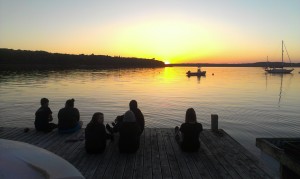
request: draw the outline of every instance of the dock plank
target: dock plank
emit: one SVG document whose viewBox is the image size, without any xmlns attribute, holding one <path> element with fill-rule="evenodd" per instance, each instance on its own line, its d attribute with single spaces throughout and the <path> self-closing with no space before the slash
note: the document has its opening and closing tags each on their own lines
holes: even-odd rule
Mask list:
<svg viewBox="0 0 300 179">
<path fill-rule="evenodd" d="M 232 151 L 228 151 L 227 148 L 227 146 L 223 146 L 221 145 L 221 141 L 225 139 L 227 137 L 225 136 L 209 135 L 209 133 L 205 133 L 204 136 L 206 137 L 208 146 L 209 145 L 211 145 L 212 152 L 217 156 L 220 163 L 233 178 L 241 178 L 240 173 L 237 171 L 242 167 L 237 168 L 232 164 L 235 164 L 236 163 L 232 162 L 233 157 L 231 160 L 228 160 L 228 155 L 230 155 L 234 156 L 236 154 L 232 154 Z"/>
<path fill-rule="evenodd" d="M 211 161 L 216 170 L 216 174 L 217 172 L 221 177 L 222 178 L 233 178 L 233 176 L 231 176 L 227 169 L 223 166 L 221 160 L 220 162 L 220 157 L 222 157 L 222 155 L 227 155 L 223 153 L 219 153 L 222 151 L 221 150 L 217 150 L 221 147 L 217 147 L 217 148 L 211 145 L 212 141 L 213 142 L 211 139 L 207 139 L 205 135 L 206 131 L 203 131 L 201 135 L 200 134 L 201 141 L 205 144 L 209 151 L 209 154 L 206 155 L 209 161 Z M 216 152 L 217 151 L 219 152 Z"/>
<path fill-rule="evenodd" d="M 218 141 L 217 145 L 222 147 L 225 153 L 227 153 L 228 154 L 223 157 L 229 162 L 230 162 L 239 175 L 244 175 L 246 172 L 247 174 L 245 178 L 267 178 L 267 176 L 264 176 L 262 172 L 253 163 L 257 163 L 252 158 L 248 158 L 246 154 L 247 153 L 246 149 L 241 146 L 242 147 L 236 147 L 233 142 L 232 144 L 233 139 L 230 139 L 229 136 L 224 136 L 226 137 L 222 137 L 223 139 Z M 213 134 L 215 133 L 206 133 L 207 136 L 212 136 L 210 137 L 214 138 L 217 136 Z M 244 166 L 242 167 L 239 166 Z"/>
<path fill-rule="evenodd" d="M 48 133 L 37 132 L 32 128 L 25 134 L 24 129 L 15 127 L 0 127 L 0 138 L 24 142 L 35 145 L 50 151 L 60 156 L 72 164 L 87 178 L 155 178 L 253 178 L 271 178 L 260 162 L 248 151 L 224 131 L 222 136 L 215 135 L 211 130 L 206 129 L 200 134 L 201 147 L 198 152 L 190 153 L 186 153 L 181 150 L 174 137 L 174 133 L 173 129 L 165 128 L 146 128 L 140 138 L 140 149 L 134 154 L 120 154 L 118 147 L 118 134 L 115 134 L 115 141 L 107 141 L 107 147 L 103 153 L 91 155 L 86 153 L 84 146 L 84 129 L 72 134 L 61 135 L 55 130 Z"/>
<path fill-rule="evenodd" d="M 120 152 L 114 152 L 114 153 L 110 160 L 106 170 L 103 177 L 106 178 L 112 178 L 114 176 L 117 165 L 119 168 L 118 163 L 120 159 L 120 154 L 121 156 Z"/>
<path fill-rule="evenodd" d="M 0 130 L 1 138 L 5 139 L 6 138 L 13 138 L 14 134 L 15 136 L 16 134 L 20 128 L 19 129 L 15 127 L 5 127 L 7 128 L 1 127 Z"/>
<path fill-rule="evenodd" d="M 153 178 L 160 179 L 162 178 L 162 172 L 160 162 L 159 148 L 158 145 L 157 133 L 156 129 L 151 129 L 151 132 L 152 130 L 150 137 L 151 135 L 151 151 L 152 169 L 152 174 Z"/>
<path fill-rule="evenodd" d="M 192 162 L 188 156 L 192 154 L 191 153 L 187 153 L 181 152 L 180 146 L 178 144 L 175 139 L 174 135 L 174 131 L 168 131 L 168 135 L 170 143 L 175 153 L 176 158 L 178 162 L 179 169 L 181 170 L 182 177 L 185 178 L 201 178 L 196 168 L 194 165 L 193 160 Z M 196 169 L 196 171 L 194 170 Z"/>
<path fill-rule="evenodd" d="M 110 151 L 107 147 L 105 150 L 105 154 L 103 159 L 102 162 L 100 162 L 92 178 L 103 178 L 104 174 L 109 163 L 113 155 L 118 152 L 117 148 L 119 147 L 116 144 L 116 140 L 112 143 L 109 144 L 113 147 L 111 149 L 110 147 Z"/>
<path fill-rule="evenodd" d="M 104 152 L 100 154 L 86 154 L 89 155 L 93 156 L 94 160 L 94 161 L 90 163 L 87 167 L 88 169 L 83 174 L 87 179 L 91 178 L 95 178 L 95 176 L 94 175 L 97 169 L 100 164 L 104 159 L 108 152 L 108 151 L 112 151 L 114 146 L 112 143 L 113 143 L 113 141 L 109 141 L 111 140 L 107 141 L 107 146 Z"/>
<path fill-rule="evenodd" d="M 143 178 L 143 174 L 144 158 L 144 150 L 147 146 L 144 145 L 145 139 L 145 132 L 147 130 L 144 130 L 144 132 L 141 134 L 140 139 L 140 147 L 137 152 L 136 155 L 135 167 L 135 171 L 133 177 L 133 178 L 138 179 Z"/>
<path fill-rule="evenodd" d="M 134 154 L 129 154 L 125 156 L 127 157 L 126 160 L 126 164 L 123 175 L 123 178 L 133 178 L 134 173 L 136 169 L 135 168 L 136 155 Z"/>
<path fill-rule="evenodd" d="M 124 178 L 123 177 L 126 165 L 127 159 L 127 155 L 123 154 L 120 154 L 119 158 L 117 162 L 118 162 L 115 169 L 113 176 L 114 179 Z"/>
<path fill-rule="evenodd" d="M 143 174 L 143 178 L 147 179 L 151 179 L 152 177 L 152 160 L 151 145 L 152 147 L 151 140 L 151 130 L 150 128 L 146 128 L 144 131 L 144 146 L 145 144 L 144 151 L 144 157 Z"/>
<path fill-rule="evenodd" d="M 186 168 L 182 169 L 181 170 L 179 166 L 176 158 L 176 154 L 174 152 L 169 140 L 169 135 L 167 131 L 168 130 L 162 130 L 164 143 L 166 148 L 165 148 L 166 150 L 169 163 L 173 179 L 174 178 L 183 178 L 183 176 L 189 176 L 190 179 L 189 171 L 186 170 Z M 183 171 L 184 173 L 181 172 Z"/>
<path fill-rule="evenodd" d="M 161 130 L 158 130 L 156 135 L 157 135 L 158 144 L 159 154 L 161 167 L 162 177 L 164 178 L 168 178 L 166 179 L 172 178 L 171 170 L 170 167 L 169 163 L 165 146 L 163 139 L 163 133 L 162 135 Z"/>
</svg>

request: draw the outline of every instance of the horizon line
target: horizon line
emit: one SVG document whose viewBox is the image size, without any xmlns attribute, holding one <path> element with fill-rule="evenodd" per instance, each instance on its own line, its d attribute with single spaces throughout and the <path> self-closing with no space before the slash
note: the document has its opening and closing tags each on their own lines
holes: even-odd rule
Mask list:
<svg viewBox="0 0 300 179">
<path fill-rule="evenodd" d="M 53 54 L 72 55 L 76 55 L 81 56 L 79 55 L 94 56 L 107 56 L 112 57 L 129 58 L 144 59 L 155 60 L 164 62 L 164 60 L 154 58 L 150 58 L 131 56 L 125 56 L 115 55 L 99 54 L 95 54 L 93 53 L 89 54 L 79 53 L 75 54 L 58 52 L 54 52 L 43 50 L 31 50 L 21 49 L 17 49 L 1 47 L 0 48 L 1 49 L 20 51 L 24 51 L 39 52 L 44 52 Z M 173 63 L 165 64 L 166 66 L 173 65 L 194 65 L 198 64 L 207 65 L 236 65 L 251 64 L 264 63 L 268 63 L 266 62 L 262 61 L 256 61 L 258 62 L 253 62 L 235 63 L 217 63 L 199 62 L 191 62 L 177 63 Z M 274 62 L 267 62 L 269 63 L 282 63 L 278 61 L 276 61 Z M 300 62 L 295 62 L 297 63 L 290 63 L 293 64 L 300 64 Z M 284 62 L 284 64 L 289 64 L 285 62 Z"/>
</svg>

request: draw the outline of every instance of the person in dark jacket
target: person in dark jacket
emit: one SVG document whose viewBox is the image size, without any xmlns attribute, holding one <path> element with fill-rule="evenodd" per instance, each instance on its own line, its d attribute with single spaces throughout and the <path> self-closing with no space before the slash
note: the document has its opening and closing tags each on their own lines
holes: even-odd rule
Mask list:
<svg viewBox="0 0 300 179">
<path fill-rule="evenodd" d="M 52 116 L 52 112 L 50 108 L 49 107 L 49 100 L 46 98 L 42 98 L 40 101 L 41 107 L 36 111 L 35 116 L 35 120 L 34 124 L 37 131 L 50 132 L 54 129 L 57 128 L 57 124 L 51 123 L 49 122 L 53 120 Z"/>
<path fill-rule="evenodd" d="M 59 110 L 58 117 L 58 131 L 61 133 L 71 133 L 75 132 L 80 129 L 81 129 L 82 125 L 82 121 L 80 121 L 80 114 L 78 109 L 76 108 L 74 108 L 74 104 L 75 100 L 74 99 L 70 99 L 66 101 L 65 106 L 65 107 Z"/>
<path fill-rule="evenodd" d="M 85 131 L 85 146 L 86 152 L 92 154 L 101 153 L 105 150 L 106 144 L 106 140 L 108 139 L 112 139 L 113 141 L 113 137 L 112 135 L 107 133 L 105 127 L 103 123 L 104 121 L 104 117 L 103 113 L 97 112 L 98 113 L 94 113 L 94 114 L 90 122 L 91 123 L 88 123 L 86 128 Z"/>
<path fill-rule="evenodd" d="M 129 107 L 131 111 L 135 114 L 137 124 L 140 126 L 141 132 L 142 133 L 144 129 L 145 125 L 144 115 L 143 114 L 139 108 L 138 107 L 137 101 L 135 100 L 131 100 L 129 104 Z"/>
<path fill-rule="evenodd" d="M 202 124 L 197 122 L 196 113 L 194 109 L 193 108 L 189 108 L 186 112 L 185 123 L 183 123 L 180 127 L 180 129 L 177 125 L 175 128 L 175 138 L 181 147 L 182 150 L 188 152 L 194 152 L 199 150 L 200 146 L 199 136 L 203 129 Z"/>
<path fill-rule="evenodd" d="M 119 132 L 120 137 L 119 138 L 119 151 L 122 153 L 133 153 L 137 151 L 139 147 L 140 141 L 140 136 L 141 130 L 139 125 L 137 124 L 135 116 L 133 112 L 129 110 L 124 115 L 123 121 L 120 127 Z"/>
<path fill-rule="evenodd" d="M 141 129 L 140 134 L 143 132 L 145 124 L 144 116 L 140 109 L 138 107 L 137 101 L 135 100 L 131 100 L 129 104 L 129 107 L 131 111 L 135 114 L 137 124 L 139 125 L 140 129 Z M 125 115 L 120 115 L 122 116 L 117 116 L 114 123 L 112 123 L 113 127 L 110 127 L 108 123 L 106 126 L 106 127 L 111 133 L 115 132 L 119 132 L 119 129 L 122 124 L 124 116 Z"/>
</svg>

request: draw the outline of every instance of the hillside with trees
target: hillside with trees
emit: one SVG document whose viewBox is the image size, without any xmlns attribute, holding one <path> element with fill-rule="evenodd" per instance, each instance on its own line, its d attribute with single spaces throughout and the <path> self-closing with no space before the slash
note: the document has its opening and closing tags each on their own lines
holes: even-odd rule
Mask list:
<svg viewBox="0 0 300 179">
<path fill-rule="evenodd" d="M 65 54 L 55 53 L 51 53 L 44 51 L 38 51 L 18 50 L 0 48 L 0 69 L 49 69 L 87 69 L 110 68 L 149 68 L 164 67 L 164 62 L 153 59 L 148 59 L 131 57 L 127 57 L 100 55 L 93 55 L 95 54 L 87 55 L 82 54 L 80 55 Z"/>
</svg>

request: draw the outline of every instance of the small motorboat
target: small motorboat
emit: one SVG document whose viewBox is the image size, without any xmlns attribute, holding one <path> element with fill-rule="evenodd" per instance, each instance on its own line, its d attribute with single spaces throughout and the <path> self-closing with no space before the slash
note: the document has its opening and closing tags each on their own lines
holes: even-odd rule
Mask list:
<svg viewBox="0 0 300 179">
<path fill-rule="evenodd" d="M 201 69 L 202 68 L 198 67 L 197 72 L 192 72 L 190 71 L 186 72 L 186 74 L 188 77 L 191 76 L 205 76 L 206 75 L 206 71 L 201 71 Z"/>
</svg>

